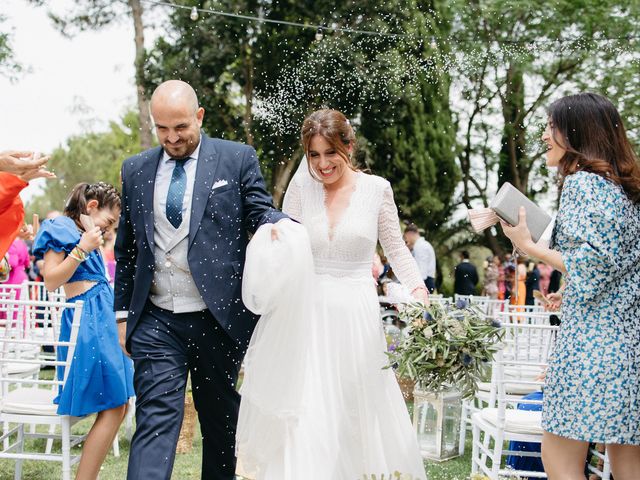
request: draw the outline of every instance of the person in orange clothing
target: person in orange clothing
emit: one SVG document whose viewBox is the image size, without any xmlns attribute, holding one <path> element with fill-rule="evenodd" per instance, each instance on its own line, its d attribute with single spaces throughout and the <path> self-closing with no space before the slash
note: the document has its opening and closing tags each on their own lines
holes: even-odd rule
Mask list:
<svg viewBox="0 0 640 480">
<path fill-rule="evenodd" d="M 23 224 L 24 216 L 24 210 L 22 202 L 19 196 L 19 192 L 29 184 L 17 176 L 7 173 L 0 172 L 0 257 L 4 257 Z"/>
<path fill-rule="evenodd" d="M 44 168 L 44 164 L 48 161 L 49 157 L 38 158 L 30 152 L 5 151 L 0 153 L 0 258 L 4 257 L 12 243 L 23 226 L 24 218 L 24 208 L 19 193 L 28 185 L 29 181 L 38 178 L 52 178 L 56 176 Z"/>
<path fill-rule="evenodd" d="M 512 306 L 513 305 L 524 306 L 526 299 L 526 283 L 527 269 L 524 262 L 525 262 L 523 258 L 517 257 L 516 271 L 514 276 L 517 280 L 514 279 L 514 284 L 513 291 L 510 302 Z M 517 309 L 517 311 L 524 311 L 524 309 Z"/>
</svg>

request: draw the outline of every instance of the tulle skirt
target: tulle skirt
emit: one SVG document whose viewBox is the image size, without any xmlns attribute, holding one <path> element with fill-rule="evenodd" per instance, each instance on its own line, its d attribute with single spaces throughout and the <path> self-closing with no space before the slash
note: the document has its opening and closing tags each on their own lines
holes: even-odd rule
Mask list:
<svg viewBox="0 0 640 480">
<path fill-rule="evenodd" d="M 288 286 L 289 301 L 282 311 L 265 314 L 258 324 L 245 359 L 245 369 L 237 437 L 238 474 L 258 480 L 343 480 L 395 478 L 396 471 L 403 474 L 402 479 L 424 480 L 426 475 L 406 406 L 393 371 L 382 367 L 387 366 L 386 345 L 376 293 L 371 278 L 356 279 L 313 274 L 305 291 L 304 285 Z M 306 295 L 306 301 L 300 301 L 299 295 Z"/>
</svg>

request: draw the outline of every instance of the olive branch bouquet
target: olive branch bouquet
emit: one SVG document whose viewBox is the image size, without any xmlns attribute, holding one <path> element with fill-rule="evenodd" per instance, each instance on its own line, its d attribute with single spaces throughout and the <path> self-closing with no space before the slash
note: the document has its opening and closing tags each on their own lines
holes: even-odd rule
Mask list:
<svg viewBox="0 0 640 480">
<path fill-rule="evenodd" d="M 396 347 L 393 351 L 387 352 L 389 364 L 386 368 L 395 368 L 399 376 L 407 376 L 417 383 L 421 389 L 437 393 L 453 388 L 459 390 L 464 399 L 471 398 L 476 393 L 478 382 L 483 380 L 487 362 L 491 361 L 504 334 L 499 323 L 490 319 L 476 307 L 468 304 L 464 301 L 458 301 L 455 305 L 435 303 L 427 306 L 421 302 L 415 302 L 404 305 L 398 315 L 408 326 L 407 335 Z"/>
</svg>

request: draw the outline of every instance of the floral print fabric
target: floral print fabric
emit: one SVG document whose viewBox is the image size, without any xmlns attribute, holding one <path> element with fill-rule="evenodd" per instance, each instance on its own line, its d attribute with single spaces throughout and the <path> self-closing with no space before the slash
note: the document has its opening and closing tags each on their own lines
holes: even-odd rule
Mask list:
<svg viewBox="0 0 640 480">
<path fill-rule="evenodd" d="M 557 435 L 583 441 L 640 445 L 640 207 L 630 201 L 621 187 L 598 175 L 586 172 L 578 172 L 566 178 L 562 193 L 559 211 L 551 245 L 561 252 L 567 272 L 567 282 L 562 305 L 562 323 L 548 372 L 543 413 L 543 429 Z"/>
</svg>

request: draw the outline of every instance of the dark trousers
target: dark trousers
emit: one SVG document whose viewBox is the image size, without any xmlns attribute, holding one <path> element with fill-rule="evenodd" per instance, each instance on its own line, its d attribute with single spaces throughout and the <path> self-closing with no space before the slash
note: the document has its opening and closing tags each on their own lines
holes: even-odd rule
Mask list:
<svg viewBox="0 0 640 480">
<path fill-rule="evenodd" d="M 435 281 L 434 277 L 427 277 L 424 281 L 425 285 L 429 292 L 429 293 L 433 293 L 435 290 Z"/>
<path fill-rule="evenodd" d="M 202 469 L 201 479 L 206 480 L 233 480 L 235 475 L 235 435 L 240 399 L 235 387 L 244 350 L 223 331 L 209 311 L 177 314 L 154 306 L 148 303 L 131 338 L 131 354 L 135 365 L 134 384 L 136 395 L 136 429 L 129 452 L 128 480 L 170 480 L 173 467 L 176 446 L 183 419 L 185 389 L 188 372 L 191 372 L 192 392 L 203 436 Z"/>
</svg>

